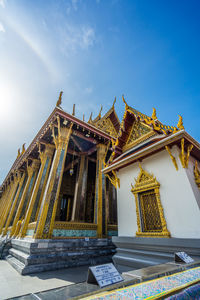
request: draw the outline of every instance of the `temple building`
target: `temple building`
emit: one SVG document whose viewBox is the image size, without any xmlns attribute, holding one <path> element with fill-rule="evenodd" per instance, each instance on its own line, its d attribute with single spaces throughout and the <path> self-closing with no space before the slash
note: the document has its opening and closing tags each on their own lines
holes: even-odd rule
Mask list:
<svg viewBox="0 0 200 300">
<path fill-rule="evenodd" d="M 176 127 L 165 125 L 158 120 L 155 109 L 150 117 L 129 106 L 123 97 L 125 111 L 121 124 L 114 108 L 115 100 L 109 111 L 102 117 L 102 108 L 94 120 L 91 115 L 88 122 L 75 117 L 75 105 L 72 114 L 67 113 L 61 108 L 62 92 L 61 92 L 55 108 L 27 149 L 23 146 L 0 188 L 0 228 L 1 240 L 6 236 L 12 239 L 7 261 L 22 274 L 88 264 L 96 264 L 113 261 L 116 265 L 129 269 L 135 269 L 161 263 L 172 261 L 176 251 L 184 251 L 193 257 L 200 258 L 200 145 L 185 131 L 181 115 Z"/>
<path fill-rule="evenodd" d="M 111 140 L 116 140 L 120 126 L 120 123 L 114 108 L 115 100 L 112 107 L 105 115 L 101 116 L 101 109 L 98 116 L 92 121 L 92 114 L 88 122 L 78 119 L 75 115 L 75 104 L 71 115 L 67 113 L 60 107 L 62 98 L 61 92 L 55 108 L 27 149 L 23 145 L 22 151 L 18 150 L 18 156 L 1 186 L 0 211 L 0 230 L 1 238 L 7 235 L 12 239 L 12 247 L 9 251 L 10 255 L 6 258 L 22 275 L 34 272 L 79 265 L 110 261 L 114 251 L 114 247 L 111 241 L 111 237 L 117 234 L 117 213 L 116 190 L 110 181 L 102 172 L 104 162 L 109 156 L 111 152 Z"/>
<path fill-rule="evenodd" d="M 183 251 L 195 258 L 200 258 L 200 144 L 189 135 L 184 129 L 182 117 L 180 115 L 177 127 L 163 125 L 157 118 L 155 108 L 151 118 L 129 106 L 123 97 L 125 105 L 125 111 L 117 139 L 113 141 L 113 150 L 109 160 L 105 163 L 103 172 L 113 183 L 117 189 L 118 223 L 118 236 L 112 239 L 117 248 L 117 252 L 112 259 L 117 265 L 127 266 L 127 268 L 135 269 L 161 263 L 165 263 L 174 260 L 174 252 Z"/>
</svg>

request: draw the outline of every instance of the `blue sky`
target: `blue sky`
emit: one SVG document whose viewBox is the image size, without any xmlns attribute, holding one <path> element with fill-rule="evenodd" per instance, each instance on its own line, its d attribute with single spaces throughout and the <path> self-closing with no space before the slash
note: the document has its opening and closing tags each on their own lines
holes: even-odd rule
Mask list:
<svg viewBox="0 0 200 300">
<path fill-rule="evenodd" d="M 0 182 L 2 182 L 17 155 L 17 150 L 25 141 L 28 146 L 54 107 L 60 91 L 64 90 L 62 107 L 68 112 L 72 111 L 73 103 L 75 103 L 77 116 L 82 117 L 83 112 L 88 119 L 92 110 L 94 117 L 98 112 L 102 103 L 104 113 L 110 108 L 115 96 L 117 97 L 116 110 L 121 119 L 125 108 L 120 97 L 124 94 L 128 104 L 144 113 L 151 115 L 153 106 L 157 109 L 158 120 L 168 125 L 176 125 L 178 120 L 178 114 L 182 115 L 186 130 L 199 141 L 200 82 L 200 2 L 192 0 L 94 0 L 51 0 L 47 1 L 31 0 L 0 0 L 0 136 L 1 140 L 0 157 Z"/>
</svg>

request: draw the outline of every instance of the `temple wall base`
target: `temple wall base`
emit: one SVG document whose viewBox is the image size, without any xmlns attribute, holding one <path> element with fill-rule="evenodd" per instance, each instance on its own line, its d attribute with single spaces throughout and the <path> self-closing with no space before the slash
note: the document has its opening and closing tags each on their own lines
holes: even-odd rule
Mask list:
<svg viewBox="0 0 200 300">
<path fill-rule="evenodd" d="M 137 269 L 159 264 L 170 262 L 174 261 L 174 253 L 179 251 L 183 251 L 195 259 L 200 259 L 200 239 L 193 239 L 171 238 L 153 238 L 131 237 L 125 237 L 113 237 L 112 240 L 116 247 L 116 253 L 113 257 L 114 263 L 119 267 L 121 266 L 130 268 L 131 269 Z"/>
<path fill-rule="evenodd" d="M 82 265 L 93 265 L 110 262 L 112 261 L 112 257 L 115 252 L 115 248 L 111 240 L 112 239 L 94 239 L 77 238 L 73 239 L 45 240 L 21 239 L 12 239 L 12 247 L 9 251 L 9 254 L 6 259 L 19 273 L 23 275 L 28 274 L 64 268 L 81 266 Z"/>
</svg>

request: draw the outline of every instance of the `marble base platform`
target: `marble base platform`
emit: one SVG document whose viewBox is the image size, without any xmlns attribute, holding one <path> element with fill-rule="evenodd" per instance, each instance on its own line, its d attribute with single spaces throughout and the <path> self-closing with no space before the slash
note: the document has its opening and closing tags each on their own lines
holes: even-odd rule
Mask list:
<svg viewBox="0 0 200 300">
<path fill-rule="evenodd" d="M 200 260 L 200 239 L 193 239 L 171 238 L 162 238 L 122 237 L 113 237 L 112 240 L 116 247 L 116 253 L 113 257 L 113 261 L 118 267 L 122 266 L 126 266 L 133 270 L 155 265 L 160 264 L 166 263 L 174 260 L 174 252 L 184 251 L 189 255 L 196 260 Z"/>
<path fill-rule="evenodd" d="M 115 252 L 115 247 L 110 239 L 100 239 L 81 238 L 77 239 L 70 239 L 48 240 L 19 239 L 12 239 L 12 247 L 9 251 L 9 255 L 5 259 L 22 275 L 58 269 L 86 265 L 94 265 L 103 263 L 112 262 L 112 257 Z"/>
</svg>

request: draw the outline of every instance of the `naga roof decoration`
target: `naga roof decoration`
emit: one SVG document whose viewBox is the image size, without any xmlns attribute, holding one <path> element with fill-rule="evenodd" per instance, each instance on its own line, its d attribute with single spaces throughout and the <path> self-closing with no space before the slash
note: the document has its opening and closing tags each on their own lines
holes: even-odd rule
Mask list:
<svg viewBox="0 0 200 300">
<path fill-rule="evenodd" d="M 91 114 L 88 123 L 94 126 L 108 134 L 115 138 L 119 135 L 118 134 L 120 127 L 120 122 L 117 115 L 115 111 L 115 107 L 114 107 L 116 100 L 116 98 L 115 98 L 112 106 L 108 112 L 102 117 L 101 118 L 101 114 L 103 107 L 101 106 L 98 116 L 93 120 L 92 119 L 92 112 Z"/>
<path fill-rule="evenodd" d="M 177 127 L 173 126 L 164 125 L 157 119 L 156 110 L 157 109 L 153 108 L 153 112 L 151 117 L 148 116 L 129 106 L 122 95 L 122 99 L 125 104 L 125 112 L 121 124 L 118 135 L 117 136 L 116 141 L 112 140 L 112 149 L 113 151 L 108 162 L 107 167 L 115 159 L 124 152 L 150 138 L 154 136 L 167 136 L 177 132 L 184 129 L 182 117 L 179 115 L 179 121 Z"/>
</svg>

